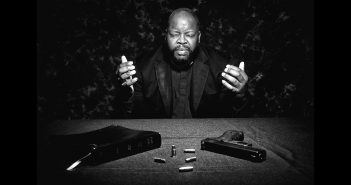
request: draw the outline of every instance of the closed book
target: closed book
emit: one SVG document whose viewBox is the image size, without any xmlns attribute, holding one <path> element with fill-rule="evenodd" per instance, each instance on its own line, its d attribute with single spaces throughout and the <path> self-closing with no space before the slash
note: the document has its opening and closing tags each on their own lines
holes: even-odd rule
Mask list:
<svg viewBox="0 0 351 185">
<path fill-rule="evenodd" d="M 52 154 L 56 156 L 55 159 L 60 160 L 62 165 L 66 166 L 76 161 L 85 158 L 81 162 L 86 165 L 94 165 L 114 160 L 133 155 L 161 147 L 161 136 L 158 132 L 152 131 L 130 129 L 128 128 L 116 125 L 112 125 L 96 130 L 79 134 L 61 135 L 52 135 L 50 138 L 50 143 Z"/>
</svg>

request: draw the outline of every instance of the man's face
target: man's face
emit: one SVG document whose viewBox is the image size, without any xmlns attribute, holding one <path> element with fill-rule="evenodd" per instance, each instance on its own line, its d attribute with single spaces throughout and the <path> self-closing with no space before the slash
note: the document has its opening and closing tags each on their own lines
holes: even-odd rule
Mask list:
<svg viewBox="0 0 351 185">
<path fill-rule="evenodd" d="M 168 46 L 175 59 L 178 61 L 187 61 L 191 56 L 193 52 L 196 48 L 200 40 L 201 33 L 199 32 L 197 27 L 196 22 L 193 17 L 187 14 L 176 14 L 171 20 L 169 24 L 168 30 L 167 37 Z"/>
</svg>

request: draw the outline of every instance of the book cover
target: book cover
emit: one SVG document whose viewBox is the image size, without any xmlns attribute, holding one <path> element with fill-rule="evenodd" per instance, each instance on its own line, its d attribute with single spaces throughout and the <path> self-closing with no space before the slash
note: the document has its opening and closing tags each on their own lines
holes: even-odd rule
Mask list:
<svg viewBox="0 0 351 185">
<path fill-rule="evenodd" d="M 111 125 L 97 130 L 84 133 L 65 135 L 52 135 L 50 138 L 50 145 L 52 158 L 59 166 L 67 168 L 68 167 L 73 169 L 76 165 L 95 165 L 129 156 L 161 147 L 161 136 L 159 133 L 152 131 L 140 130 L 136 130 L 116 125 Z"/>
</svg>

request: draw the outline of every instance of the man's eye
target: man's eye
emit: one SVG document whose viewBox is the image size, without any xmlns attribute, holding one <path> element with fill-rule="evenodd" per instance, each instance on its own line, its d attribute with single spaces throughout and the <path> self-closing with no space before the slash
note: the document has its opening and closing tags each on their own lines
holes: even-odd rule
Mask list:
<svg viewBox="0 0 351 185">
<path fill-rule="evenodd" d="M 196 35 L 194 34 L 188 34 L 185 36 L 190 37 L 194 37 Z"/>
<path fill-rule="evenodd" d="M 171 38 L 172 37 L 176 37 L 180 35 L 176 33 L 175 33 L 170 33 Z"/>
</svg>

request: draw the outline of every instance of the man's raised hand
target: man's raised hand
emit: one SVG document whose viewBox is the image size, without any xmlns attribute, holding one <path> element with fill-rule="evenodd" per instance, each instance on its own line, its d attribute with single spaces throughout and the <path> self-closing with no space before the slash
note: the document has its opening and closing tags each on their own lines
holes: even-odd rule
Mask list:
<svg viewBox="0 0 351 185">
<path fill-rule="evenodd" d="M 123 81 L 122 86 L 130 86 L 134 92 L 133 84 L 138 80 L 137 77 L 133 78 L 132 79 L 132 75 L 136 74 L 135 67 L 133 64 L 133 61 L 127 61 L 126 57 L 123 54 L 121 58 L 122 61 L 120 65 L 119 66 L 117 73 L 118 74 L 120 79 Z"/>
<path fill-rule="evenodd" d="M 234 92 L 240 93 L 244 88 L 248 80 L 248 77 L 244 70 L 244 62 L 240 62 L 239 67 L 238 67 L 231 65 L 228 64 L 224 70 L 221 75 L 226 79 L 224 80 L 222 80 L 222 84 Z"/>
</svg>

